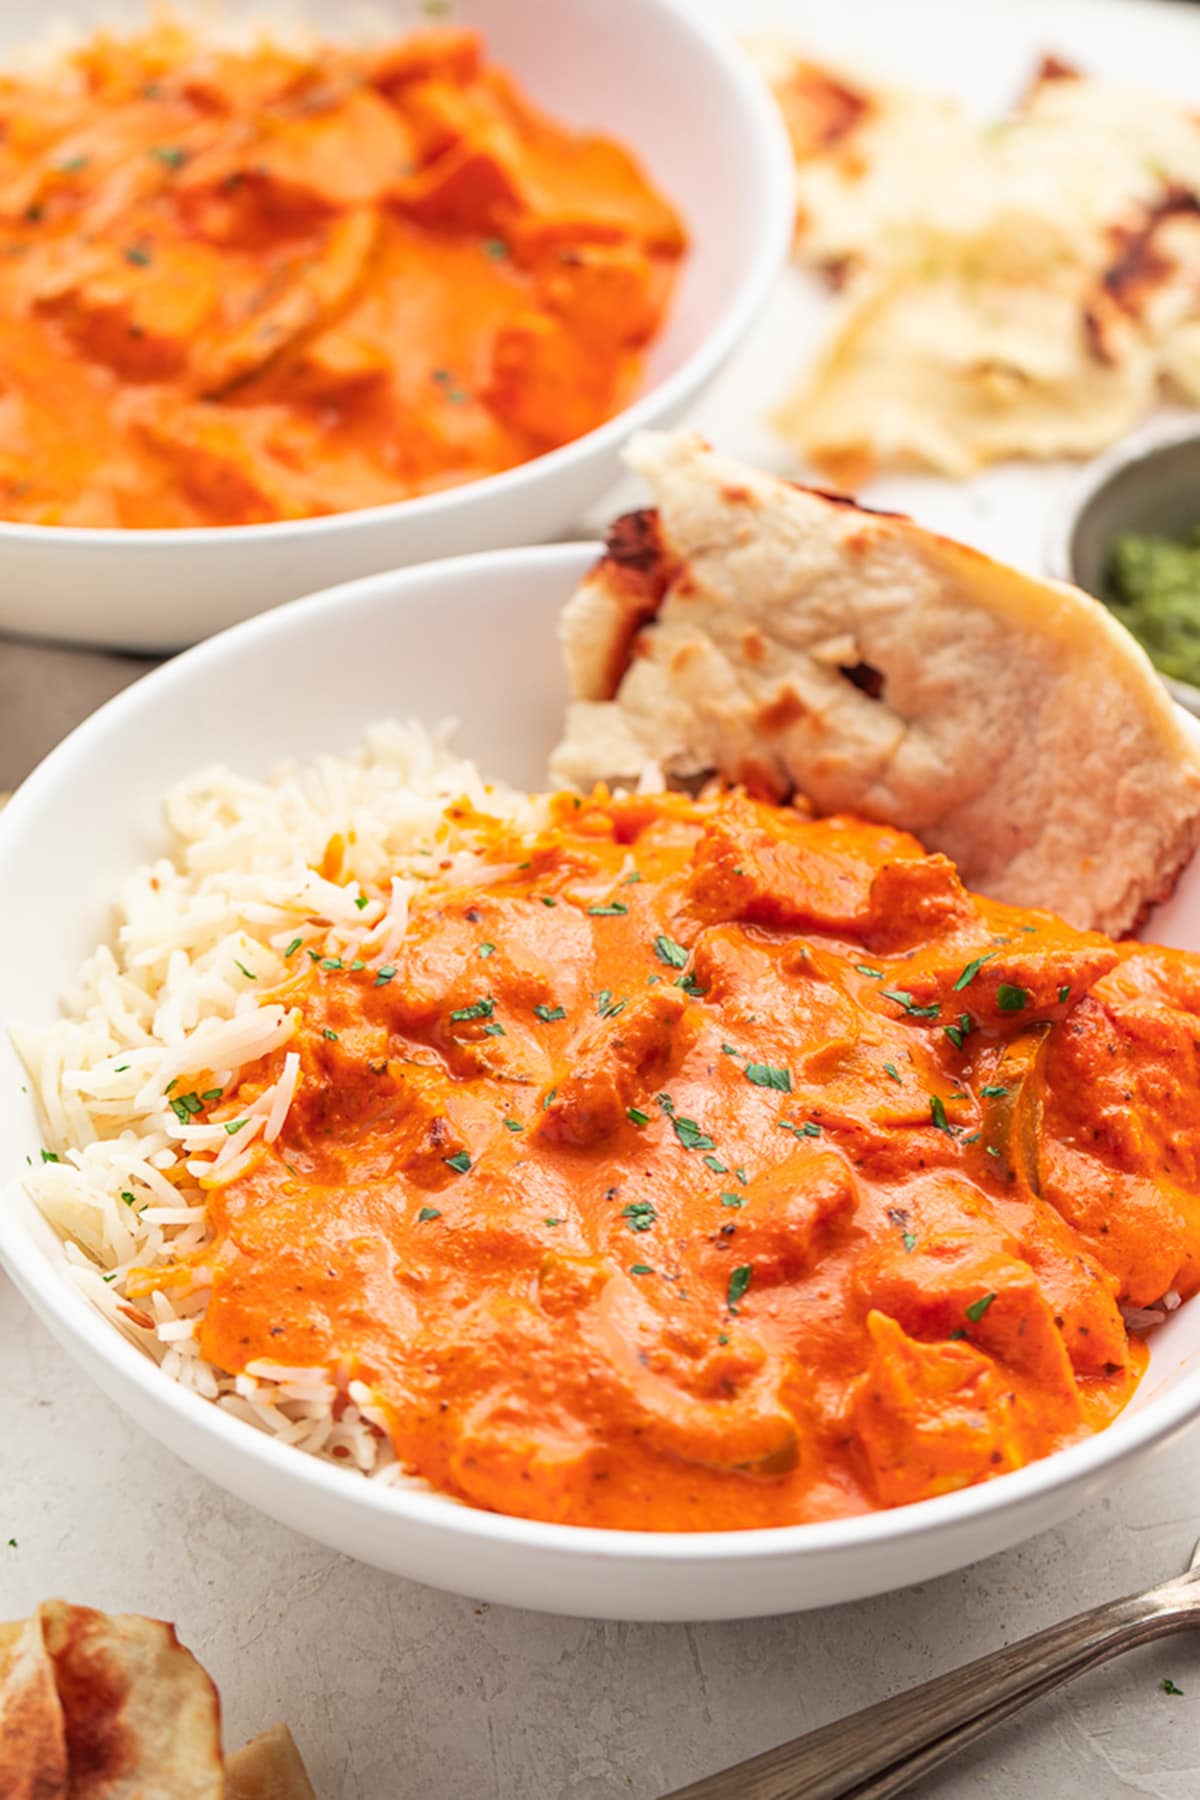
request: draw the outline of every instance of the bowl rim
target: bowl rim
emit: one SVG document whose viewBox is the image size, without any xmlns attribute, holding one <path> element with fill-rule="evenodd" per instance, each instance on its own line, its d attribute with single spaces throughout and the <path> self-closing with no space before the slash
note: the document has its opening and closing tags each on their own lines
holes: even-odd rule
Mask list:
<svg viewBox="0 0 1200 1800">
<path fill-rule="evenodd" d="M 501 503 L 524 484 L 565 474 L 682 405 L 715 374 L 744 335 L 790 255 L 795 209 L 794 162 L 782 118 L 742 44 L 693 14 L 686 0 L 639 0 L 643 8 L 656 10 L 701 49 L 729 92 L 756 163 L 756 199 L 762 218 L 757 244 L 728 303 L 709 332 L 678 368 L 639 394 L 624 408 L 586 433 L 511 468 L 423 495 L 306 518 L 231 525 L 135 528 L 50 525 L 0 519 L 0 545 L 60 543 L 104 554 L 134 545 L 160 549 L 167 545 L 193 548 L 209 544 L 246 544 L 315 537 L 352 528 L 355 521 L 380 525 L 435 522 L 471 501 Z"/>
<path fill-rule="evenodd" d="M 6 1197 L 21 1184 L 15 1173 L 0 1184 L 0 1261 L 31 1305 L 71 1342 L 80 1361 L 104 1363 L 120 1387 L 131 1383 L 152 1410 L 172 1415 L 200 1446 L 211 1433 L 236 1462 L 292 1480 L 333 1505 L 361 1509 L 380 1524 L 465 1532 L 477 1541 L 566 1557 L 694 1565 L 812 1557 L 832 1553 L 869 1553 L 1004 1513 L 1087 1479 L 1158 1444 L 1200 1413 L 1200 1362 L 1135 1412 L 1122 1412 L 1107 1429 L 1026 1466 L 972 1487 L 905 1506 L 835 1520 L 728 1531 L 660 1532 L 560 1524 L 488 1512 L 427 1488 L 384 1487 L 279 1442 L 177 1384 L 110 1325 L 43 1250 Z M 577 541 L 480 552 L 378 574 L 339 584 L 240 622 L 149 672 L 76 727 L 29 775 L 0 815 L 0 858 L 18 832 L 45 818 L 44 804 L 76 757 L 102 747 L 107 732 L 137 712 L 142 697 L 189 683 L 192 673 L 288 632 L 293 623 L 325 616 L 339 633 L 346 629 L 346 608 L 385 594 L 401 605 L 408 594 L 483 582 L 499 570 L 560 569 L 565 585 L 582 574 L 602 548 L 595 542 Z"/>
<path fill-rule="evenodd" d="M 1089 592 L 1078 579 L 1075 549 L 1077 529 L 1093 501 L 1131 469 L 1190 444 L 1200 444 L 1200 422 L 1176 419 L 1151 423 L 1126 436 L 1088 464 L 1074 477 L 1060 506 L 1052 516 L 1046 544 L 1045 563 L 1051 578 Z M 1168 675 L 1156 668 L 1156 673 L 1174 700 L 1192 716 L 1200 716 L 1200 686 Z M 1091 595 L 1102 604 L 1106 604 L 1100 595 Z"/>
</svg>

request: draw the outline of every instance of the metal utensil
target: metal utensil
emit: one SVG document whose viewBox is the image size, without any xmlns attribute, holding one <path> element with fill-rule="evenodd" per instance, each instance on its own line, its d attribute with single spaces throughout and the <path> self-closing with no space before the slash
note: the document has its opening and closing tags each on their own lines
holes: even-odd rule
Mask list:
<svg viewBox="0 0 1200 1800">
<path fill-rule="evenodd" d="M 1188 1571 L 1141 1594 L 1102 1605 L 933 1680 L 667 1795 L 662 1800 L 888 1800 L 1037 1698 L 1099 1664 L 1151 1640 L 1200 1625 L 1200 1546 L 1197 1542 Z"/>
</svg>

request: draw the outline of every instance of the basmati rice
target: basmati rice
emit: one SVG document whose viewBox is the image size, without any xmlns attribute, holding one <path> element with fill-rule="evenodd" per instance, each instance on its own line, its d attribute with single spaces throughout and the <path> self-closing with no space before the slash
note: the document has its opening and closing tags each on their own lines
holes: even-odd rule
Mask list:
<svg viewBox="0 0 1200 1800">
<path fill-rule="evenodd" d="M 48 1149 L 28 1177 L 29 1192 L 62 1237 L 70 1277 L 112 1324 L 182 1385 L 280 1440 L 387 1483 L 411 1480 L 396 1463 L 381 1410 L 363 1382 L 340 1385 L 327 1370 L 259 1363 L 236 1377 L 201 1358 L 195 1336 L 209 1297 L 204 1273 L 131 1300 L 125 1289 L 130 1269 L 164 1268 L 208 1241 L 205 1190 L 238 1177 L 254 1139 L 275 1140 L 284 1126 L 300 1074 L 300 1057 L 288 1049 L 277 1080 L 237 1114 L 236 1130 L 194 1114 L 179 1096 L 201 1075 L 210 1089 L 235 1090 L 242 1070 L 289 1043 L 296 1021 L 270 991 L 290 971 L 289 955 L 319 942 L 325 955 L 388 961 L 404 941 L 412 898 L 425 885 L 486 880 L 467 825 L 446 817 L 453 801 L 536 834 L 543 816 L 539 800 L 485 785 L 474 766 L 454 756 L 443 734 L 387 722 L 369 730 L 363 748 L 350 757 L 322 756 L 257 783 L 222 768 L 205 769 L 176 786 L 165 800 L 172 854 L 137 870 L 121 885 L 115 940 L 95 950 L 64 997 L 62 1018 L 44 1032 L 13 1031 L 39 1105 Z M 320 873 L 327 847 L 335 837 L 344 845 L 342 881 Z"/>
</svg>

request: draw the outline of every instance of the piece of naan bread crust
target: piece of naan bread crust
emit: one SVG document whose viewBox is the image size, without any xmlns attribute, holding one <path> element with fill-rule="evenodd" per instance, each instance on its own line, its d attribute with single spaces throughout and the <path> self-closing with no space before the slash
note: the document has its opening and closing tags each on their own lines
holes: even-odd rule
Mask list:
<svg viewBox="0 0 1200 1800">
<path fill-rule="evenodd" d="M 894 515 L 868 512 L 843 497 L 797 486 L 717 455 L 695 434 L 642 433 L 627 447 L 627 462 L 649 482 L 658 509 L 621 525 L 610 549 L 566 606 L 560 625 L 573 703 L 551 773 L 567 786 L 639 778 L 650 763 L 677 780 L 713 771 L 779 799 L 800 792 L 822 813 L 848 812 L 910 830 L 955 861 L 966 884 L 997 899 L 1054 912 L 1076 926 L 1122 935 L 1169 892 L 1200 838 L 1200 753 L 1139 646 L 1098 602 L 1066 585 L 1035 579 Z M 635 568 L 621 558 L 630 541 L 643 551 Z"/>
</svg>

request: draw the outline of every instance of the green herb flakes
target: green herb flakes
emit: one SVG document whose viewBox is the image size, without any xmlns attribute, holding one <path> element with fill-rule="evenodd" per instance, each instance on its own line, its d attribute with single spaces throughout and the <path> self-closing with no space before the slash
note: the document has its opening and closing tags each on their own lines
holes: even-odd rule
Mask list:
<svg viewBox="0 0 1200 1800">
<path fill-rule="evenodd" d="M 188 161 L 188 152 L 178 146 L 157 145 L 151 147 L 148 152 L 149 156 L 171 170 L 178 170 Z"/>
<path fill-rule="evenodd" d="M 993 951 L 980 956 L 967 963 L 954 984 L 954 991 L 960 991 L 969 985 L 976 977 L 987 962 L 994 959 L 996 952 Z"/>
<path fill-rule="evenodd" d="M 535 1006 L 534 1011 L 539 1020 L 545 1023 L 557 1022 L 566 1018 L 566 1009 L 561 1004 L 553 1007 L 543 1003 Z"/>
<path fill-rule="evenodd" d="M 339 1041 L 339 1033 L 327 1026 L 322 1029 L 322 1034 L 325 1039 L 329 1041 Z"/>
<path fill-rule="evenodd" d="M 484 1026 L 484 1034 L 491 1036 L 502 1036 L 507 1035 L 503 1024 L 498 1021 L 494 1021 Z"/>
<path fill-rule="evenodd" d="M 442 1216 L 440 1210 L 427 1206 L 423 1206 L 418 1213 L 418 1222 L 426 1222 L 438 1219 Z"/>
<path fill-rule="evenodd" d="M 973 1324 L 980 1321 L 997 1296 L 995 1292 L 989 1292 L 977 1300 L 965 1307 L 966 1316 Z"/>
<path fill-rule="evenodd" d="M 999 983 L 995 997 L 999 1011 L 1011 1013 L 1022 1011 L 1028 1006 L 1030 998 L 1028 991 L 1022 987 L 1006 983 Z"/>
<path fill-rule="evenodd" d="M 658 1216 L 655 1206 L 650 1201 L 641 1201 L 628 1203 L 622 1210 L 621 1216 L 628 1222 L 630 1230 L 636 1233 L 646 1232 L 656 1223 Z"/>
<path fill-rule="evenodd" d="M 920 1018 L 936 1018 L 940 1011 L 940 1003 L 936 1002 L 926 1006 L 918 1004 L 911 993 L 905 990 L 881 990 L 883 997 L 901 1006 L 908 1016 Z"/>
<path fill-rule="evenodd" d="M 464 1174 L 470 1170 L 471 1164 L 469 1154 L 464 1151 L 442 1159 L 445 1164 L 457 1173 Z"/>
<path fill-rule="evenodd" d="M 283 953 L 284 959 L 290 958 L 302 945 L 303 941 L 301 937 L 295 937 L 289 944 Z"/>
<path fill-rule="evenodd" d="M 1070 985 L 1061 985 L 1057 991 L 1057 999 L 1059 1004 L 1065 1003 L 1068 999 L 1070 995 Z"/>
<path fill-rule="evenodd" d="M 905 1231 L 902 1237 L 902 1241 L 906 1252 L 911 1253 L 915 1250 L 918 1241 L 915 1235 L 909 1231 Z"/>
<path fill-rule="evenodd" d="M 471 1022 L 476 1020 L 489 1018 L 495 1010 L 495 1000 L 489 997 L 472 1003 L 463 1008 L 454 1010 L 450 1013 L 450 1021 L 456 1023 Z"/>
<path fill-rule="evenodd" d="M 1006 1086 L 999 1084 L 988 1084 L 981 1087 L 980 1092 L 983 1097 L 995 1098 L 1007 1097 L 1009 1090 Z"/>
<path fill-rule="evenodd" d="M 360 911 L 364 910 L 369 904 L 369 897 L 365 895 L 360 895 L 355 897 L 354 902 L 355 907 Z"/>
<path fill-rule="evenodd" d="M 745 1066 L 744 1075 L 753 1085 L 789 1094 L 793 1090 L 789 1069 L 776 1067 L 765 1063 L 751 1062 Z"/>
<path fill-rule="evenodd" d="M 179 1120 L 186 1124 L 189 1118 L 201 1112 L 203 1104 L 199 1095 L 194 1092 L 174 1097 L 170 1101 L 171 1109 Z"/>
<path fill-rule="evenodd" d="M 1167 1695 L 1183 1697 L 1184 1692 L 1170 1677 L 1163 1677 L 1159 1684 L 1161 1691 Z M 9 1539 L 10 1545 L 16 1541 Z"/>
<path fill-rule="evenodd" d="M 884 977 L 884 972 L 873 968 L 867 965 L 858 964 L 860 965 L 854 965 L 858 973 L 867 978 L 874 980 L 882 980 Z"/>
<path fill-rule="evenodd" d="M 641 1276 L 653 1275 L 654 1271 L 652 1267 L 641 1263 L 637 1263 L 630 1266 L 629 1272 L 634 1275 Z"/>
<path fill-rule="evenodd" d="M 477 952 L 478 956 L 483 959 L 490 958 L 495 952 L 496 946 L 488 941 L 479 945 Z"/>
<path fill-rule="evenodd" d="M 655 940 L 655 950 L 658 957 L 662 962 L 677 969 L 685 968 L 690 953 L 682 946 L 665 934 L 659 934 Z"/>
<path fill-rule="evenodd" d="M 944 1033 L 957 1050 L 962 1048 L 966 1037 L 973 1028 L 973 1022 L 969 1014 L 962 1012 L 956 1022 L 943 1027 Z"/>
<path fill-rule="evenodd" d="M 685 1149 L 691 1150 L 712 1151 L 715 1147 L 714 1141 L 706 1134 L 698 1123 L 691 1119 L 678 1117 L 670 1113 L 671 1121 L 677 1137 Z"/>
<path fill-rule="evenodd" d="M 44 1164 L 58 1163 L 60 1159 L 56 1153 L 42 1148 L 40 1151 L 41 1162 Z"/>
<path fill-rule="evenodd" d="M 518 1133 L 523 1131 L 524 1127 L 522 1123 L 516 1119 L 511 1117 L 505 1117 L 503 1123 L 506 1129 L 511 1133 Z"/>
<path fill-rule="evenodd" d="M 706 1166 L 716 1174 L 728 1173 L 728 1166 L 722 1162 L 719 1158 L 709 1152 L 702 1159 Z"/>
<path fill-rule="evenodd" d="M 749 1289 L 752 1277 L 752 1268 L 748 1265 L 741 1265 L 732 1271 L 729 1279 L 727 1295 L 729 1311 L 736 1313 L 740 1302 Z"/>
<path fill-rule="evenodd" d="M 932 1123 L 936 1129 L 948 1135 L 952 1135 L 952 1128 L 947 1117 L 944 1104 L 940 1096 L 934 1094 L 930 1100 L 930 1110 Z"/>
<path fill-rule="evenodd" d="M 631 1106 L 627 1108 L 626 1115 L 630 1122 L 640 1128 L 649 1124 L 649 1115 L 637 1107 Z"/>
<path fill-rule="evenodd" d="M 321 959 L 319 966 L 323 969 L 331 972 L 340 970 L 344 967 L 343 960 L 339 957 L 327 957 Z"/>
<path fill-rule="evenodd" d="M 891 1062 L 885 1062 L 882 1067 L 892 1080 L 898 1084 L 902 1084 L 902 1079 L 895 1067 Z"/>
<path fill-rule="evenodd" d="M 245 1117 L 241 1119 L 224 1123 L 224 1129 L 227 1135 L 233 1136 L 242 1130 L 249 1122 Z"/>
<path fill-rule="evenodd" d="M 386 985 L 394 979 L 397 972 L 394 966 L 386 965 L 378 968 L 374 985 L 378 988 Z"/>
<path fill-rule="evenodd" d="M 135 1197 L 132 1191 L 126 1190 L 122 1190 L 120 1196 L 122 1200 L 127 1206 L 132 1207 L 135 1205 Z"/>
<path fill-rule="evenodd" d="M 674 985 L 692 997 L 696 998 L 703 997 L 707 991 L 701 984 L 694 971 L 689 971 L 675 981 Z"/>
<path fill-rule="evenodd" d="M 553 896 L 547 895 L 539 896 L 542 905 L 553 908 L 557 906 L 557 899 Z"/>
<path fill-rule="evenodd" d="M 735 1178 L 744 1185 L 748 1183 L 748 1174 L 744 1167 L 739 1166 L 734 1169 Z"/>
<path fill-rule="evenodd" d="M 720 1194 L 720 1200 L 722 1205 L 729 1208 L 741 1208 L 745 1203 L 744 1197 L 731 1191 L 725 1191 Z"/>
<path fill-rule="evenodd" d="M 587 908 L 588 915 L 602 917 L 624 915 L 628 913 L 628 907 L 625 903 L 617 901 L 599 905 L 592 905 Z"/>
</svg>

